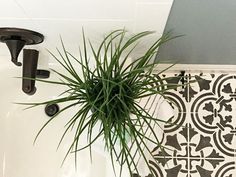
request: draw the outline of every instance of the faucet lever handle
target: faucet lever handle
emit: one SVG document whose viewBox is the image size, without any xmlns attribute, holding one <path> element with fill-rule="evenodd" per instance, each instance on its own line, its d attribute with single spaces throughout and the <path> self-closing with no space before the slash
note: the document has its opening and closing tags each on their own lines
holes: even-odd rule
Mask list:
<svg viewBox="0 0 236 177">
<path fill-rule="evenodd" d="M 22 85 L 22 89 L 25 93 L 29 94 L 33 94 L 35 91 L 35 81 L 37 69 L 38 59 L 39 53 L 37 50 L 31 49 L 24 49 L 23 52 L 23 73 L 22 71 L 23 76 Z"/>
</svg>

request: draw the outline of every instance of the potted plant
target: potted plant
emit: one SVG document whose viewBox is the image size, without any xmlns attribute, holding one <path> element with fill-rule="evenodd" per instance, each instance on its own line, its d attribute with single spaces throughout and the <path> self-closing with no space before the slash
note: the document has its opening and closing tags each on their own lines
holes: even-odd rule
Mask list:
<svg viewBox="0 0 236 177">
<path fill-rule="evenodd" d="M 81 107 L 76 111 L 75 115 L 69 118 L 63 135 L 59 144 L 61 143 L 63 139 L 71 128 L 76 129 L 73 140 L 66 156 L 72 152 L 76 155 L 77 152 L 86 148 L 90 148 L 97 139 L 102 137 L 106 151 L 109 153 L 113 166 L 116 161 L 120 164 L 120 170 L 115 172 L 121 176 L 124 166 L 129 169 L 130 174 L 139 173 L 138 164 L 138 160 L 140 156 L 144 159 L 146 166 L 149 168 L 148 160 L 144 152 L 145 151 L 152 156 L 151 148 L 147 145 L 151 143 L 161 149 L 165 148 L 160 144 L 155 131 L 153 125 L 166 121 L 149 114 L 149 112 L 139 105 L 138 100 L 157 94 L 162 95 L 166 90 L 175 88 L 177 86 L 161 84 L 163 80 L 152 73 L 156 64 L 150 61 L 157 53 L 159 46 L 168 41 L 172 38 L 169 33 L 165 34 L 154 42 L 143 54 L 129 63 L 127 62 L 138 43 L 142 38 L 153 33 L 152 31 L 146 31 L 133 35 L 127 35 L 127 31 L 123 30 L 115 30 L 108 34 L 96 49 L 91 42 L 85 38 L 83 31 L 83 45 L 78 58 L 69 53 L 62 42 L 62 51 L 58 50 L 59 57 L 50 52 L 55 59 L 63 68 L 67 74 L 52 70 L 60 76 L 61 81 L 51 81 L 36 79 L 39 81 L 57 85 L 63 85 L 69 88 L 62 93 L 63 97 L 39 103 L 28 103 L 31 107 L 50 104 L 61 103 L 69 103 L 69 105 L 62 109 L 54 116 L 49 120 L 45 124 L 38 133 L 35 140 L 47 125 L 57 118 L 57 115 L 66 110 L 72 109 L 75 104 Z M 88 144 L 82 147 L 79 144 L 81 136 L 83 132 L 87 132 Z M 82 75 L 79 75 L 74 66 L 74 62 L 81 67 Z M 89 54 L 93 54 L 90 57 L 95 63 L 95 67 L 91 66 L 89 59 Z M 93 131 L 97 124 L 100 128 L 98 132 Z M 146 128 L 155 138 L 150 138 Z M 165 71 L 163 69 L 159 74 Z"/>
</svg>

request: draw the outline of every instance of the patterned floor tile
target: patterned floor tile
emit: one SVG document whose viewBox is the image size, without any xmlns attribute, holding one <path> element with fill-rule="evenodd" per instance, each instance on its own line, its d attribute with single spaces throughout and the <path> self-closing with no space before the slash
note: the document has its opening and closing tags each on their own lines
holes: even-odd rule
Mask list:
<svg viewBox="0 0 236 177">
<path fill-rule="evenodd" d="M 188 74 L 182 73 L 177 73 L 179 74 L 173 73 L 169 73 L 167 74 L 163 74 L 162 77 L 165 78 L 166 78 L 165 83 L 167 85 L 170 87 L 176 87 L 176 85 L 181 85 L 176 88 L 171 90 L 166 91 L 165 94 L 164 93 L 166 99 L 169 100 L 170 105 L 171 105 L 175 112 L 175 116 L 170 120 L 172 124 L 166 124 L 165 127 L 165 132 L 171 132 L 175 131 L 180 127 L 186 124 L 188 121 L 186 118 L 188 113 L 188 110 L 190 105 L 188 102 L 188 95 L 187 88 L 188 78 Z"/>
<path fill-rule="evenodd" d="M 227 156 L 231 157 L 235 157 L 236 145 L 236 135 L 235 137 L 236 129 L 236 99 L 235 101 L 236 76 L 232 75 L 218 74 L 217 76 L 215 73 L 213 78 L 212 76 L 212 80 L 209 85 L 209 89 L 205 91 L 200 91 L 197 96 L 193 101 L 191 105 L 191 120 L 197 129 L 202 132 L 212 135 L 214 142 L 215 146 L 223 153 Z"/>
<path fill-rule="evenodd" d="M 231 74 L 187 73 L 176 74 L 172 73 L 161 76 L 163 77 L 178 76 L 185 76 L 183 77 L 175 77 L 164 80 L 168 84 L 182 84 L 189 83 L 174 90 L 166 92 L 165 96 L 170 100 L 172 106 L 175 110 L 175 116 L 169 120 L 173 123 L 164 125 L 164 135 L 161 143 L 169 149 L 161 150 L 155 147 L 153 151 L 156 161 L 150 159 L 150 166 L 153 170 L 155 177 L 236 177 L 236 92 L 236 75 Z M 152 177 L 151 175 L 147 175 L 147 177 Z"/>
<path fill-rule="evenodd" d="M 216 169 L 215 177 L 235 177 L 236 175 L 235 161 L 236 160 L 232 161 L 225 159 L 225 164 L 224 162 L 221 166 L 220 165 L 218 169 Z"/>
</svg>

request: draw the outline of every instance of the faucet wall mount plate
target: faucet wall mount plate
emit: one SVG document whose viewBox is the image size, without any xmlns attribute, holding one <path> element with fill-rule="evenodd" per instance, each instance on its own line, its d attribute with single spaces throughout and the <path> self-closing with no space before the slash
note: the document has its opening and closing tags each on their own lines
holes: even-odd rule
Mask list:
<svg viewBox="0 0 236 177">
<path fill-rule="evenodd" d="M 25 41 L 25 45 L 30 45 L 42 43 L 44 39 L 44 36 L 41 34 L 37 32 L 26 29 L 16 28 L 0 28 L 0 40 L 1 42 L 5 42 L 6 40 L 13 39 L 17 39 Z"/>
</svg>

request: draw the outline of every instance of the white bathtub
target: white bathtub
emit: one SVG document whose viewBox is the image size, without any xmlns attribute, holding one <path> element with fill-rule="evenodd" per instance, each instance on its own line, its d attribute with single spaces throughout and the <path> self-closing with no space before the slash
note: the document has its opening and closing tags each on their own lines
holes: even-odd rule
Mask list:
<svg viewBox="0 0 236 177">
<path fill-rule="evenodd" d="M 17 76 L 21 76 L 21 67 L 17 67 L 12 64 L 8 58 L 1 58 L 0 75 L 0 111 L 0 137 L 1 141 L 0 146 L 0 176 L 3 177 L 80 177 L 98 177 L 113 176 L 107 156 L 100 147 L 96 147 L 93 151 L 93 160 L 91 164 L 90 159 L 89 152 L 86 150 L 78 154 L 78 160 L 77 171 L 75 168 L 73 155 L 70 155 L 62 167 L 60 167 L 70 141 L 67 138 L 62 145 L 57 151 L 57 147 L 63 128 L 63 121 L 66 119 L 58 119 L 54 124 L 50 125 L 43 131 L 35 145 L 33 143 L 35 137 L 40 128 L 49 118 L 44 112 L 44 107 L 38 107 L 27 110 L 22 110 L 27 106 L 23 106 L 12 103 L 15 102 L 28 102 L 44 100 L 57 96 L 63 89 L 57 86 L 47 85 L 36 82 L 37 91 L 35 95 L 31 96 L 24 94 L 21 90 L 21 79 L 13 78 Z M 55 76 L 51 73 L 51 79 Z"/>
</svg>

